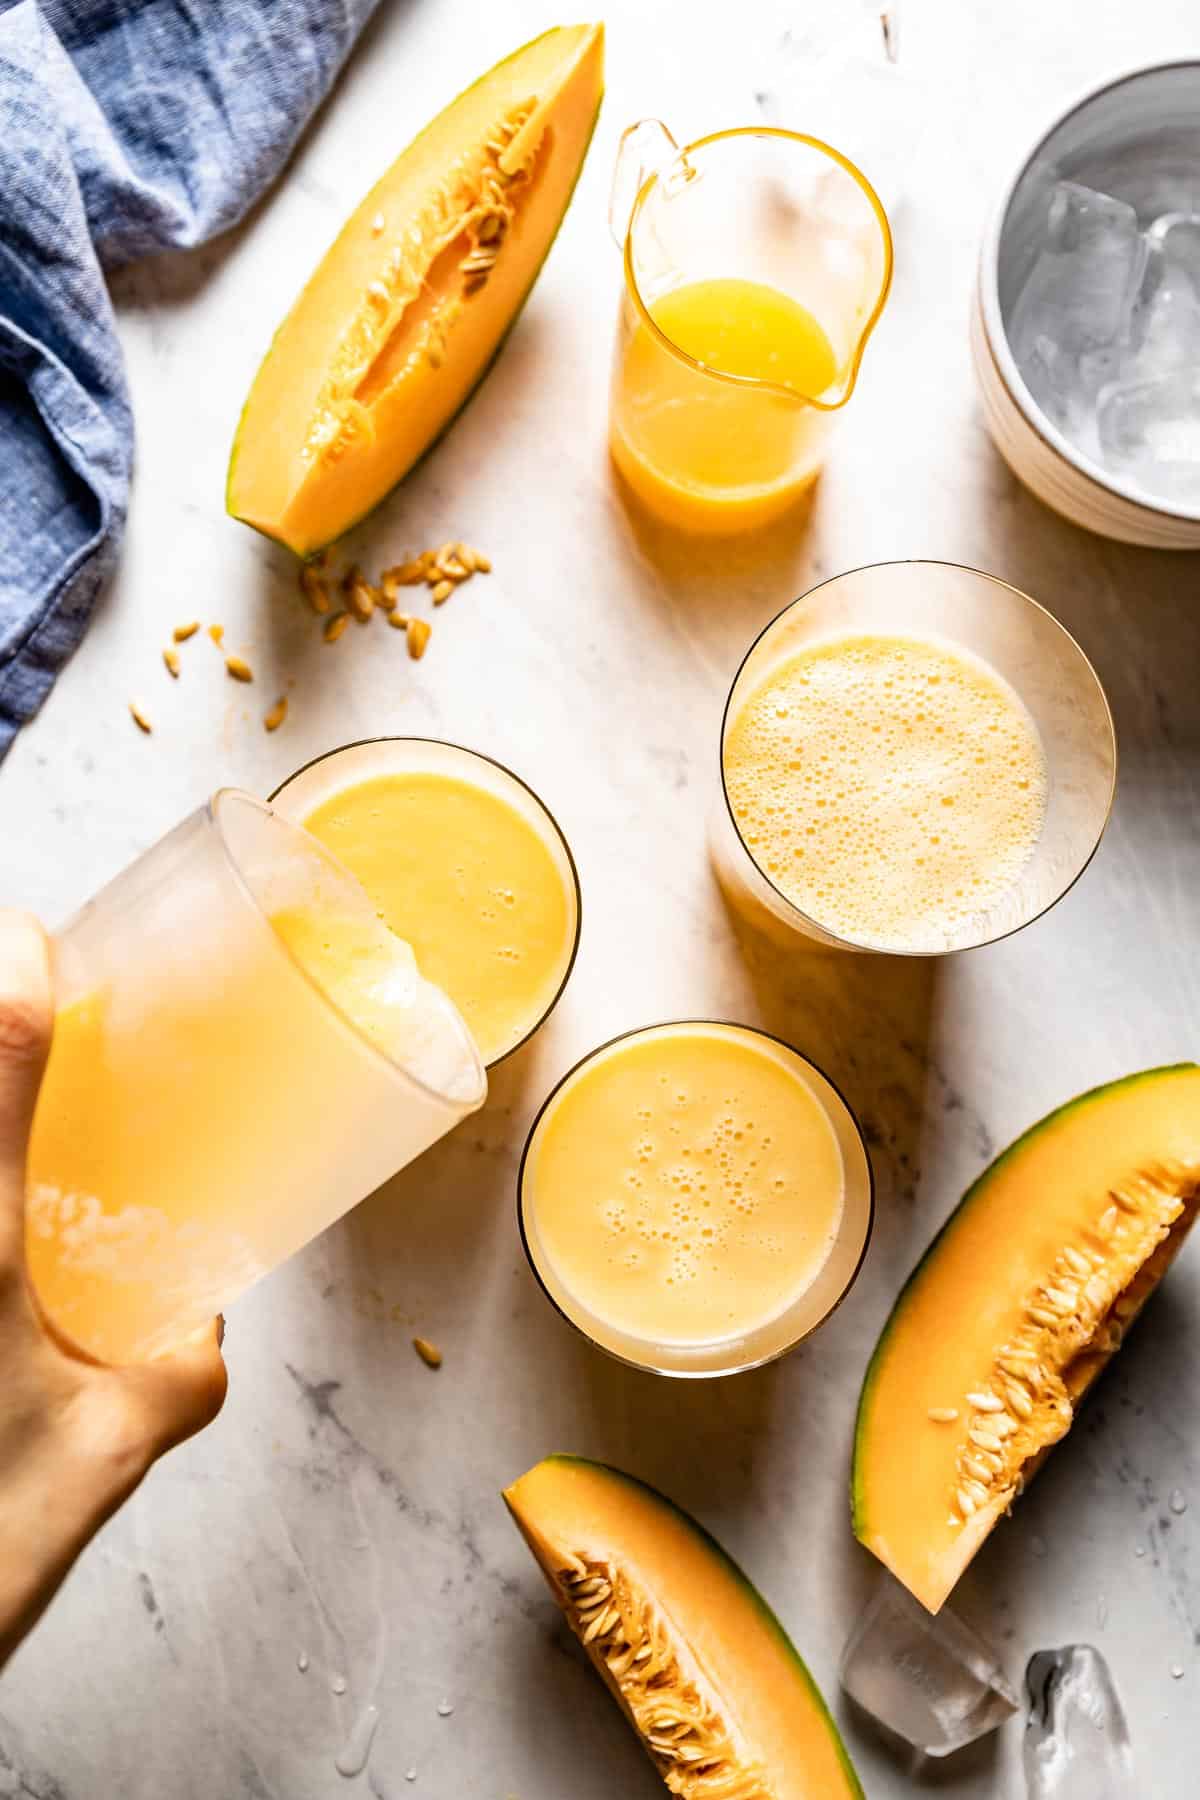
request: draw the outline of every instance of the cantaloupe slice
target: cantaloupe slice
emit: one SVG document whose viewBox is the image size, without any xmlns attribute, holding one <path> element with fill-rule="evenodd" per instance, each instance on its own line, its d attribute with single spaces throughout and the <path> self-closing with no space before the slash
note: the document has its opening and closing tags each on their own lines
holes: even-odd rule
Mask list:
<svg viewBox="0 0 1200 1800">
<path fill-rule="evenodd" d="M 441 113 L 391 166 L 343 228 L 278 331 L 247 398 L 235 438 L 228 475 L 227 508 L 231 514 L 306 556 L 343 533 L 396 484 L 447 426 L 481 379 L 529 292 L 566 211 L 591 138 L 603 91 L 603 27 L 596 25 L 553 28 L 492 69 Z"/>
<path fill-rule="evenodd" d="M 1188 1064 L 1147 1071 L 1084 1094 L 1034 1126 L 977 1178 L 903 1288 L 875 1348 L 860 1397 L 852 1479 L 854 1532 L 930 1611 L 937 1612 L 972 1557 L 1052 1445 L 1069 1430 L 1078 1401 L 1122 1341 L 1125 1331 L 1161 1278 L 1196 1216 L 1200 1190 L 1200 1068 Z"/>
<path fill-rule="evenodd" d="M 736 1565 L 694 1521 L 653 1490 L 610 1467 L 555 1455 L 540 1463 L 505 1493 L 506 1502 L 575 1634 L 639 1735 L 669 1791 L 685 1800 L 831 1800 L 863 1794 L 835 1725 L 806 1667 L 775 1617 Z"/>
</svg>

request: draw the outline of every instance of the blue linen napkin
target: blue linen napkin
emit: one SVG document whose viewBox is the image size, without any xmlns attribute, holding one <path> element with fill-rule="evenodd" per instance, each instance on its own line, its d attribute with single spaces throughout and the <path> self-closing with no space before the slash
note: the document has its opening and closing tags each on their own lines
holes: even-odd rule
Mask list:
<svg viewBox="0 0 1200 1800">
<path fill-rule="evenodd" d="M 0 760 L 19 729 L 37 710 L 85 630 L 98 594 L 114 565 L 124 527 L 133 461 L 133 424 L 122 356 L 103 271 L 154 251 L 193 247 L 234 224 L 278 174 L 377 0 L 17 0 L 0 0 Z"/>
</svg>

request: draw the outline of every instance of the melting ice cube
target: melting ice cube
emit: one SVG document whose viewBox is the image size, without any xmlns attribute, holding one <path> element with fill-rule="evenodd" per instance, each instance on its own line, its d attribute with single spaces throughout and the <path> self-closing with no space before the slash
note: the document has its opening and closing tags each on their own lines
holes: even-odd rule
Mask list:
<svg viewBox="0 0 1200 1800">
<path fill-rule="evenodd" d="M 1113 383 L 1102 392 L 1098 409 L 1098 427 L 1102 449 L 1109 466 L 1129 476 L 1151 494 L 1188 505 L 1200 505 L 1200 365 L 1140 380 Z"/>
<path fill-rule="evenodd" d="M 1050 193 L 1043 245 L 1014 306 L 1008 333 L 1015 358 L 1023 376 L 1038 339 L 1046 340 L 1058 350 L 1074 356 L 1118 340 L 1127 330 L 1148 253 L 1133 206 L 1073 182 L 1058 182 Z"/>
<path fill-rule="evenodd" d="M 1026 1681 L 1031 1710 L 1024 1741 L 1024 1766 L 1029 1800 L 1136 1800 L 1131 1747 L 1124 1713 L 1104 1657 L 1090 1645 L 1074 1645 L 1036 1652 L 1027 1664 Z"/>
<path fill-rule="evenodd" d="M 1200 213 L 1185 211 L 1162 212 L 1145 232 L 1151 248 L 1159 248 L 1168 259 L 1187 274 L 1195 286 L 1200 287 Z"/>
<path fill-rule="evenodd" d="M 1178 241 L 1174 234 L 1161 241 L 1148 236 L 1149 253 L 1145 276 L 1131 322 L 1131 353 L 1122 366 L 1121 374 L 1146 379 L 1188 365 L 1200 367 L 1200 255 L 1195 277 L 1177 253 Z"/>
<path fill-rule="evenodd" d="M 889 1732 L 930 1757 L 945 1756 L 995 1729 L 1016 1711 L 1019 1703 L 995 1655 L 979 1636 L 946 1608 L 933 1617 L 888 1575 L 884 1574 L 843 1652 L 839 1679 L 850 1698 Z"/>
</svg>

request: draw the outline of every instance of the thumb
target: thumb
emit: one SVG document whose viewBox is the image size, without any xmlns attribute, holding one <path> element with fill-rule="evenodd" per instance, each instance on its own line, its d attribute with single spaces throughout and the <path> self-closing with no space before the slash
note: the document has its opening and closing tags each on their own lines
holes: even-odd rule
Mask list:
<svg viewBox="0 0 1200 1800">
<path fill-rule="evenodd" d="M 25 1163 L 29 1133 L 53 1029 L 53 996 L 48 939 L 38 922 L 26 913 L 0 910 L 0 1233 L 20 1214 L 23 1201 Z"/>
<path fill-rule="evenodd" d="M 221 1317 L 195 1334 L 179 1347 L 145 1364 L 125 1366 L 120 1372 L 148 1446 L 156 1457 L 208 1425 L 221 1409 L 227 1391 L 227 1374 L 221 1351 L 225 1324 Z"/>
</svg>

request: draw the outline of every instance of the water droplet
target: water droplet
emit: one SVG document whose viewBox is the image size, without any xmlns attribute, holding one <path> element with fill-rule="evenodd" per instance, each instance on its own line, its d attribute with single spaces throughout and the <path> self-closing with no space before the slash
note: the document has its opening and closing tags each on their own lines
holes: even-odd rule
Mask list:
<svg viewBox="0 0 1200 1800">
<path fill-rule="evenodd" d="M 310 1665 L 308 1654 L 301 1652 L 297 1658 L 297 1667 L 300 1673 L 306 1673 Z"/>
<path fill-rule="evenodd" d="M 331 1691 L 336 1695 L 344 1695 L 347 1689 L 347 1683 L 344 1677 L 337 1676 L 330 1683 Z"/>
<path fill-rule="evenodd" d="M 379 1722 L 379 1708 L 373 1704 L 368 1704 L 353 1725 L 345 1743 L 335 1759 L 335 1767 L 338 1773 L 347 1778 L 354 1778 L 361 1774 L 366 1767 L 375 1733 Z"/>
<path fill-rule="evenodd" d="M 1106 1625 L 1108 1618 L 1108 1604 L 1106 1598 L 1102 1595 L 1098 1597 L 1096 1608 L 1096 1619 L 1097 1627 L 1101 1629 Z"/>
<path fill-rule="evenodd" d="M 405 1771 L 405 1781 L 413 1784 L 417 1779 L 417 1770 L 414 1768 L 410 1768 Z"/>
<path fill-rule="evenodd" d="M 1170 1665 L 1170 1673 L 1172 1678 L 1176 1680 L 1182 1679 L 1184 1672 L 1182 1665 L 1178 1663 L 1174 1663 Z"/>
<path fill-rule="evenodd" d="M 1146 1553 L 1146 1549 L 1144 1545 L 1139 1544 L 1135 1546 L 1134 1553 L 1136 1557 L 1143 1558 Z"/>
<path fill-rule="evenodd" d="M 1172 1490 L 1169 1496 L 1168 1505 L 1171 1512 L 1176 1515 L 1181 1515 L 1186 1512 L 1188 1503 L 1186 1497 L 1181 1489 L 1177 1488 Z"/>
<path fill-rule="evenodd" d="M 1034 1535 L 1030 1541 L 1030 1550 L 1032 1555 L 1039 1558 L 1044 1558 L 1047 1554 L 1048 1547 L 1045 1540 L 1038 1535 Z"/>
<path fill-rule="evenodd" d="M 454 1706 L 450 1700 L 447 1698 L 440 1701 L 436 1709 L 439 1717 L 445 1718 L 451 1716 L 454 1710 Z"/>
</svg>

